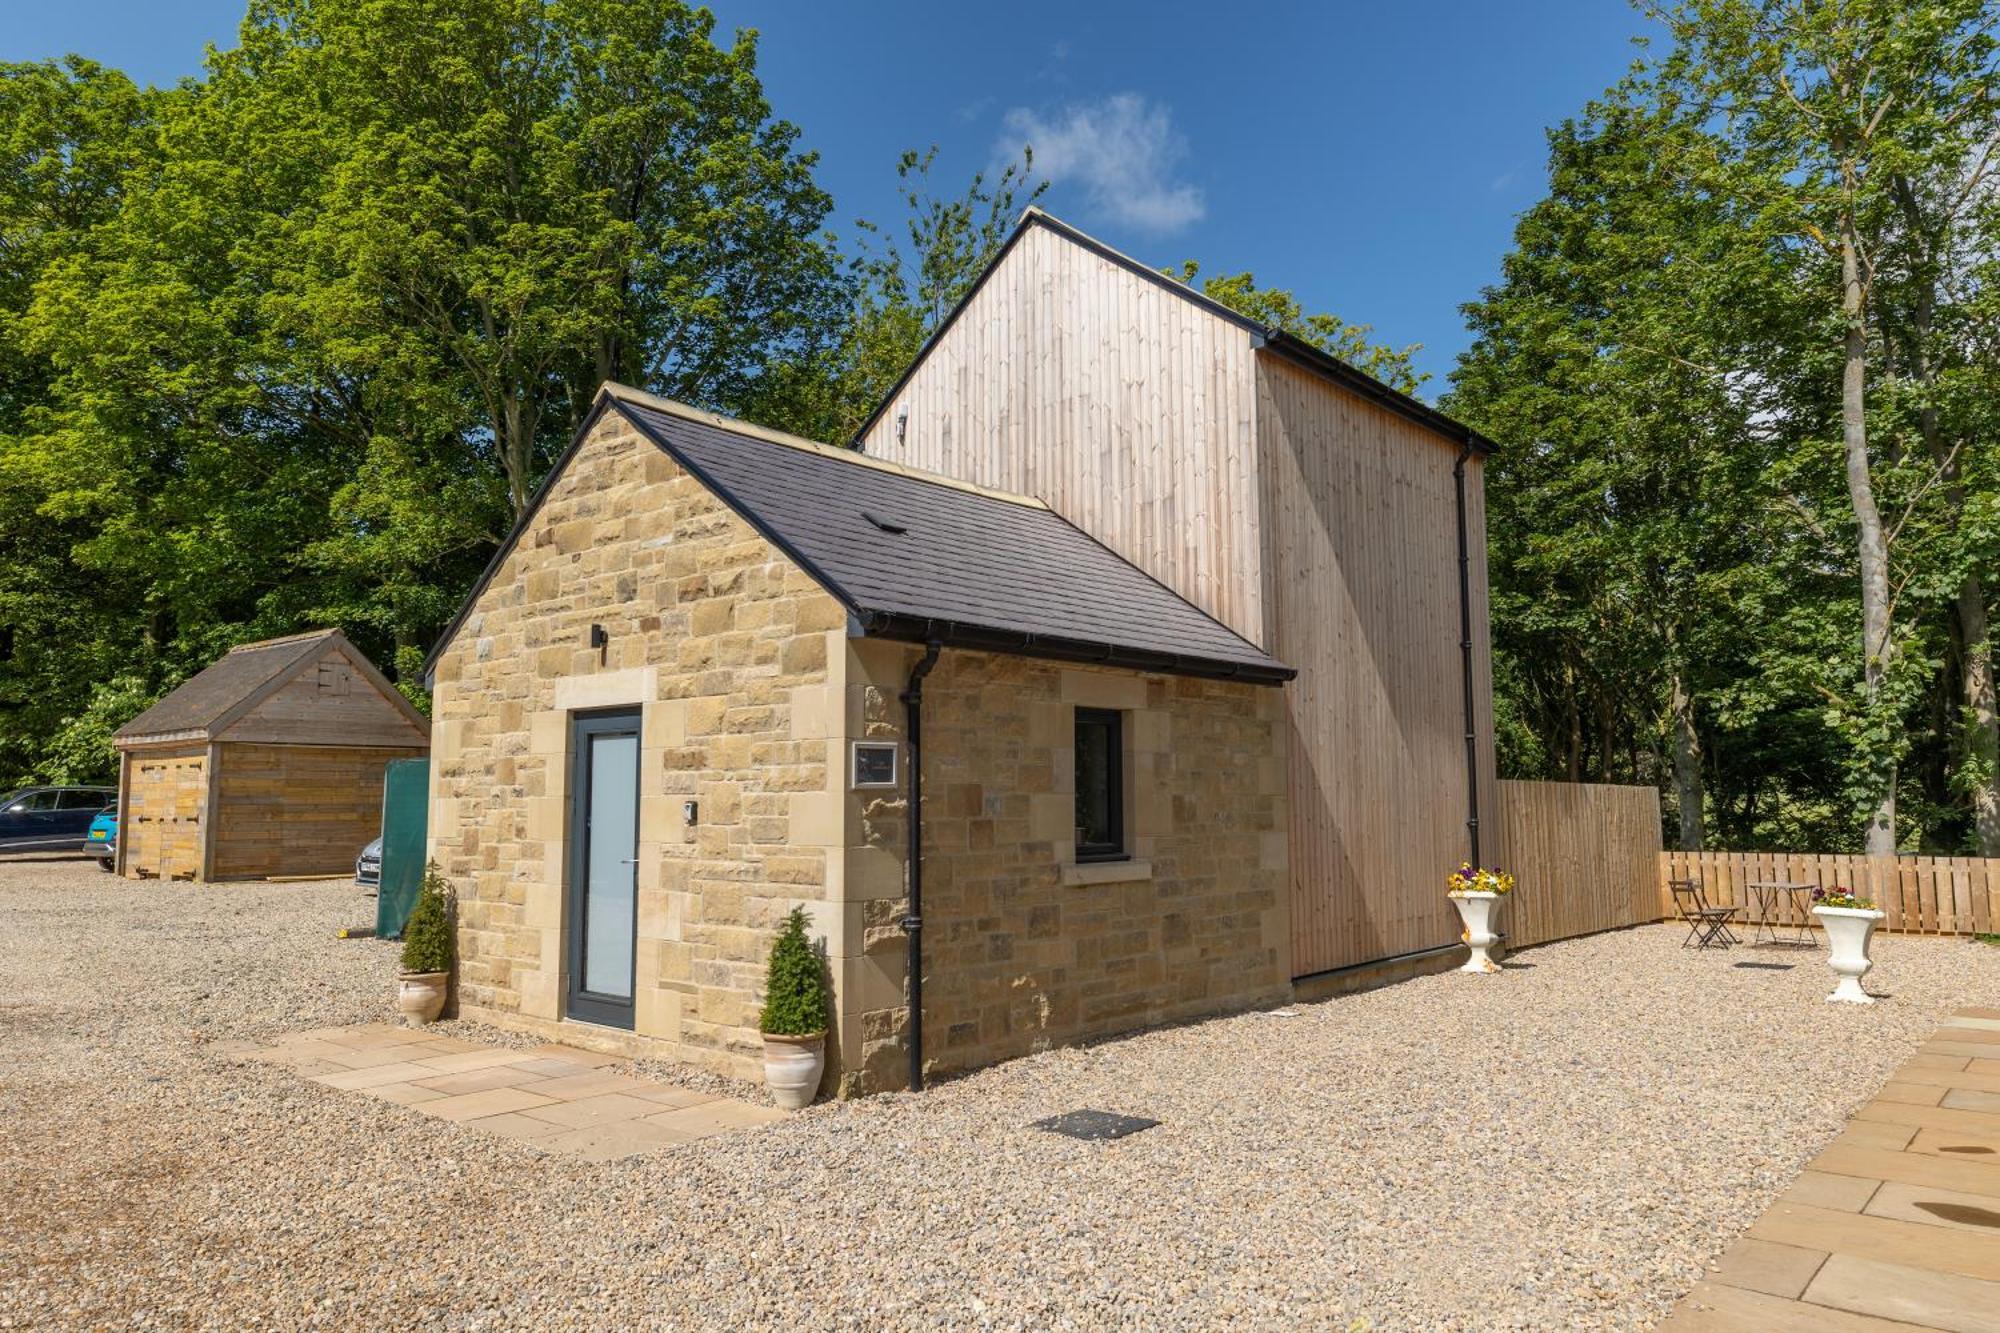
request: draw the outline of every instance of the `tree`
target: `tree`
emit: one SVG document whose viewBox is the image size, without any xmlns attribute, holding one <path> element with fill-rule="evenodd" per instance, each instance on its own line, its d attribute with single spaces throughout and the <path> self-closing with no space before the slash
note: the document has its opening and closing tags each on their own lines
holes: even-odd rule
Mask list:
<svg viewBox="0 0 2000 1333">
<path fill-rule="evenodd" d="M 1415 393 L 1429 377 L 1416 373 L 1412 360 L 1420 345 L 1394 349 L 1371 341 L 1371 326 L 1351 324 L 1330 313 L 1307 313 L 1292 291 L 1258 287 L 1250 271 L 1202 278 L 1198 262 L 1188 259 L 1177 269 L 1166 270 L 1168 275 L 1243 315 L 1270 327 L 1293 335 L 1362 370 L 1403 393 Z"/>
<path fill-rule="evenodd" d="M 1892 224 L 1895 181 L 1930 177 L 1963 158 L 1971 134 L 1976 187 L 1997 144 L 1990 122 L 1998 69 L 1989 16 L 1981 0 L 1940 0 L 1917 6 L 1895 0 L 1690 0 L 1655 12 L 1675 38 L 1676 48 L 1660 65 L 1661 80 L 1711 109 L 1717 154 L 1708 187 L 1749 200 L 1770 217 L 1782 218 L 1796 244 L 1832 257 L 1837 269 L 1806 269 L 1840 318 L 1840 444 L 1860 576 L 1862 697 L 1856 713 L 1856 791 L 1866 809 L 1867 851 L 1884 856 L 1897 848 L 1896 772 L 1906 748 L 1903 716 L 1911 701 L 1908 672 L 1897 672 L 1906 636 L 1897 629 L 1891 546 L 1897 528 L 1883 519 L 1877 460 L 1870 450 L 1868 407 L 1872 300 Z"/>
</svg>

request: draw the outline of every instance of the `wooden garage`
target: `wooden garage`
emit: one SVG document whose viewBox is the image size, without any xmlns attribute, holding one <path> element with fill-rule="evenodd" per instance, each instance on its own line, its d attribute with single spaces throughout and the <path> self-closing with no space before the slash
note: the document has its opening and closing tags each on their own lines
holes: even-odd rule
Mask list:
<svg viewBox="0 0 2000 1333">
<path fill-rule="evenodd" d="M 383 771 L 389 760 L 428 754 L 429 723 L 338 630 L 329 630 L 246 644 L 236 648 L 128 723 L 115 737 L 121 754 L 119 872 L 127 877 L 214 880 L 341 874 L 351 868 L 360 849 L 380 832 Z"/>
</svg>

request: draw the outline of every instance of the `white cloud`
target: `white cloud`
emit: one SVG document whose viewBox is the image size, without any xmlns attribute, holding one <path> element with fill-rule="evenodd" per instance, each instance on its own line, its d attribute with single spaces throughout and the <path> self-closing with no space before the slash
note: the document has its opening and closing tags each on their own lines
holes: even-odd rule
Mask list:
<svg viewBox="0 0 2000 1333">
<path fill-rule="evenodd" d="M 1205 201 L 1200 187 L 1175 177 L 1188 152 L 1186 140 L 1174 129 L 1169 108 L 1128 91 L 1093 102 L 1069 104 L 1051 112 L 1016 106 L 1004 115 L 1002 137 L 995 147 L 996 162 L 1017 161 L 1023 146 L 1032 146 L 1037 173 L 1058 185 L 1072 183 L 1082 188 L 1088 209 L 1112 221 L 1161 234 L 1179 229 L 1205 217 Z"/>
</svg>

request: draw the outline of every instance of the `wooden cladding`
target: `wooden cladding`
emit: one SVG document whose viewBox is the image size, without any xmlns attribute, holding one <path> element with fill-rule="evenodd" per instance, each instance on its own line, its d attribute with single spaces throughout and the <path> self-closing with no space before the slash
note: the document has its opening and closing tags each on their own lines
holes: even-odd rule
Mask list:
<svg viewBox="0 0 2000 1333">
<path fill-rule="evenodd" d="M 1275 655 L 1301 673 L 1286 689 L 1292 728 L 1290 845 L 1295 973 L 1300 976 L 1436 947 L 1456 938 L 1459 926 L 1441 882 L 1470 853 L 1453 450 L 1428 431 L 1279 359 L 1259 363 L 1259 438 L 1268 549 L 1263 564 Z M 1468 523 L 1472 539 L 1476 720 L 1480 743 L 1481 809 L 1490 828 L 1494 808 L 1480 464 L 1472 462 L 1468 478 Z"/>
<path fill-rule="evenodd" d="M 1254 643 L 1267 643 L 1259 563 L 1258 475 L 1254 435 L 1256 354 L 1247 331 L 1043 227 L 1029 229 L 919 366 L 862 442 L 869 455 L 1044 500 L 1070 521 Z"/>
<path fill-rule="evenodd" d="M 1453 441 L 1267 350 L 1241 325 L 1049 227 L 1029 226 L 930 348 L 861 442 L 870 455 L 1037 497 L 1114 551 L 1301 673 L 1288 685 L 1292 968 L 1297 977 L 1430 949 L 1456 939 L 1458 927 L 1441 879 L 1468 854 L 1468 805 Z M 1479 803 L 1491 827 L 1495 806 L 1481 462 L 1467 462 Z"/>
<path fill-rule="evenodd" d="M 225 744 L 219 748 L 212 876 L 217 879 L 340 874 L 350 870 L 361 848 L 380 833 L 383 772 L 390 759 L 423 756 L 424 748 Z"/>
<path fill-rule="evenodd" d="M 1845 887 L 1873 900 L 1887 915 L 1878 928 L 1907 933 L 1961 935 L 1993 933 L 2000 918 L 2000 859 L 1917 856 L 1876 857 L 1803 853 L 1667 852 L 1660 853 L 1655 913 L 1663 919 L 1677 915 L 1665 886 L 1669 879 L 1700 879 L 1709 904 L 1751 907 L 1746 886 L 1753 882 L 1790 881 Z"/>
<path fill-rule="evenodd" d="M 1520 781 L 1501 781 L 1495 813 L 1495 854 L 1489 861 L 1515 874 L 1517 885 L 1502 922 L 1510 947 L 1517 948 L 1660 920 L 1659 890 L 1656 878 L 1660 857 L 1661 827 L 1659 793 L 1652 787 Z"/>
<path fill-rule="evenodd" d="M 127 875 L 141 878 L 194 879 L 202 874 L 204 812 L 207 801 L 207 745 L 164 750 L 136 751 L 128 756 L 128 790 L 121 796 L 120 819 L 121 858 Z"/>
</svg>

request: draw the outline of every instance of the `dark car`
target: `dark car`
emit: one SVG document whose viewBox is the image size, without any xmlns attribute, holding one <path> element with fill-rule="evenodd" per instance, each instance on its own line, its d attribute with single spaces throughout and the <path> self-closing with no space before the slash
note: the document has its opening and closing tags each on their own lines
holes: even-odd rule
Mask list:
<svg viewBox="0 0 2000 1333">
<path fill-rule="evenodd" d="M 96 815 L 116 798 L 116 789 L 101 787 L 48 787 L 21 788 L 0 798 L 0 852 L 78 849 Z"/>
<path fill-rule="evenodd" d="M 112 872 L 116 867 L 118 818 L 118 805 L 115 800 L 95 816 L 87 831 L 83 846 L 84 854 L 98 858 L 101 870 Z"/>
</svg>

